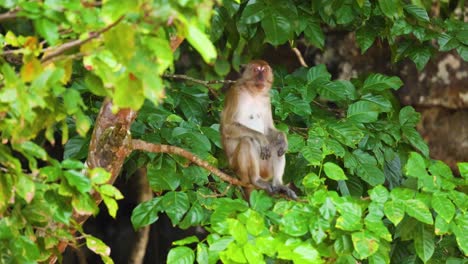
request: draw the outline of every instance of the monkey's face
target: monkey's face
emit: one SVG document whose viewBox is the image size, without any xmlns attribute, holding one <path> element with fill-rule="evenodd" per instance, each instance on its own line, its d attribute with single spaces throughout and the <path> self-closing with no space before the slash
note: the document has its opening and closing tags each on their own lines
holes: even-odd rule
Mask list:
<svg viewBox="0 0 468 264">
<path fill-rule="evenodd" d="M 270 89 L 273 82 L 273 76 L 271 68 L 268 63 L 262 60 L 254 60 L 247 65 L 245 70 L 243 74 L 243 78 L 250 84 L 254 86 L 258 91 L 266 90 Z"/>
</svg>

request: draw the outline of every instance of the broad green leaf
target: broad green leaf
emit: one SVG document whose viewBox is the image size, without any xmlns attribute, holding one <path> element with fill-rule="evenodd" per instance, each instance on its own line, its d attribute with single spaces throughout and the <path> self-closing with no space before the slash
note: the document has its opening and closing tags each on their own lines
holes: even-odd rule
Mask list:
<svg viewBox="0 0 468 264">
<path fill-rule="evenodd" d="M 243 248 L 243 252 L 249 264 L 250 263 L 257 263 L 262 264 L 260 263 L 265 263 L 263 256 L 258 250 L 255 246 L 250 243 L 246 243 Z"/>
<path fill-rule="evenodd" d="M 47 160 L 47 156 L 48 156 L 45 150 L 41 147 L 35 143 L 31 141 L 27 141 L 22 143 L 19 145 L 19 150 L 23 151 L 27 154 L 31 155 L 42 160 Z"/>
<path fill-rule="evenodd" d="M 50 45 L 56 45 L 58 41 L 59 37 L 59 34 L 58 25 L 52 21 L 44 17 L 45 18 L 41 18 L 34 20 L 34 25 L 37 31 L 41 36 L 45 38 Z"/>
<path fill-rule="evenodd" d="M 461 176 L 465 178 L 466 180 L 468 177 L 468 162 L 459 162 L 461 163 L 457 163 L 458 168 Z"/>
<path fill-rule="evenodd" d="M 406 201 L 405 202 L 405 209 L 406 213 L 411 216 L 424 223 L 431 225 L 433 224 L 433 220 L 432 215 L 425 203 L 421 201 L 416 199 L 411 199 Z"/>
<path fill-rule="evenodd" d="M 111 175 L 110 173 L 103 168 L 97 167 L 89 171 L 89 175 L 91 180 L 94 184 L 103 184 L 107 182 L 110 179 Z"/>
<path fill-rule="evenodd" d="M 370 29 L 370 27 L 365 26 L 358 29 L 355 34 L 356 34 L 356 41 L 359 46 L 361 50 L 361 54 L 363 54 L 371 47 L 375 40 L 376 36 L 374 31 Z"/>
<path fill-rule="evenodd" d="M 177 173 L 176 162 L 171 158 L 163 155 L 162 159 L 161 164 L 150 163 L 147 170 L 148 178 L 151 187 L 154 191 L 159 192 L 165 190 L 175 190 L 179 187 L 181 179 L 180 178 L 181 176 Z"/>
<path fill-rule="evenodd" d="M 372 201 L 379 203 L 384 203 L 388 200 L 389 196 L 389 193 L 387 189 L 381 185 L 379 185 L 368 191 L 368 192 Z"/>
<path fill-rule="evenodd" d="M 415 17 L 419 20 L 428 22 L 429 21 L 429 17 L 425 9 L 422 7 L 416 5 L 410 4 L 404 6 L 404 10 Z"/>
<path fill-rule="evenodd" d="M 115 199 L 107 196 L 102 196 L 103 201 L 107 208 L 108 212 L 111 217 L 115 218 L 117 213 L 118 207 L 118 205 Z"/>
<path fill-rule="evenodd" d="M 72 198 L 72 203 L 71 203 L 75 211 L 76 212 L 81 215 L 95 215 L 98 213 L 99 209 L 96 204 L 94 199 L 90 198 L 92 197 L 86 194 L 84 194 Z"/>
<path fill-rule="evenodd" d="M 385 15 L 386 16 L 391 19 L 397 18 L 399 17 L 399 13 L 400 3 L 398 0 L 379 0 L 379 5 L 381 10 Z"/>
<path fill-rule="evenodd" d="M 380 74 L 376 73 L 378 74 L 372 74 L 367 77 L 362 88 L 362 92 L 375 91 L 382 91 L 386 90 L 390 88 L 396 90 L 398 90 L 403 84 L 403 83 L 400 78 L 395 76 L 391 77 Z"/>
<path fill-rule="evenodd" d="M 142 227 L 153 223 L 158 220 L 158 214 L 163 208 L 161 204 L 162 197 L 156 197 L 151 200 L 140 204 L 134 209 L 132 213 L 131 220 L 134 229 L 138 229 Z"/>
<path fill-rule="evenodd" d="M 348 107 L 347 116 L 347 118 L 351 120 L 356 122 L 367 123 L 375 122 L 378 118 L 379 113 L 378 108 L 375 104 L 370 102 L 364 101 L 359 101 L 352 104 Z"/>
<path fill-rule="evenodd" d="M 320 148 L 320 146 L 307 146 L 300 152 L 309 163 L 311 165 L 316 166 L 320 165 L 323 158 L 322 157 L 322 152 Z"/>
<path fill-rule="evenodd" d="M 406 175 L 413 177 L 419 178 L 423 178 L 430 177 L 426 170 L 426 164 L 424 158 L 419 154 L 415 152 L 411 152 L 409 158 L 405 167 L 405 171 Z"/>
<path fill-rule="evenodd" d="M 240 18 L 240 22 L 248 24 L 253 24 L 261 21 L 265 16 L 265 6 L 263 2 L 249 1 L 248 3 L 242 12 L 242 14 Z"/>
<path fill-rule="evenodd" d="M 240 221 L 236 219 L 229 218 L 226 220 L 229 226 L 229 233 L 232 235 L 239 245 L 242 245 L 246 243 L 248 238 L 248 234 L 245 225 L 240 222 Z"/>
<path fill-rule="evenodd" d="M 250 204 L 251 208 L 259 212 L 265 212 L 269 210 L 273 205 L 273 200 L 269 195 L 264 192 L 256 190 L 255 190 L 251 193 L 250 198 Z"/>
<path fill-rule="evenodd" d="M 337 180 L 347 180 L 347 178 L 342 168 L 337 165 L 334 163 L 330 162 L 326 162 L 323 167 L 325 173 L 330 179 Z"/>
<path fill-rule="evenodd" d="M 344 121 L 346 122 L 333 123 L 329 124 L 327 128 L 331 135 L 337 140 L 341 143 L 350 147 L 355 147 L 358 142 L 362 139 L 364 135 L 362 130 L 357 127 L 354 123 Z"/>
<path fill-rule="evenodd" d="M 434 232 L 430 226 L 420 223 L 419 223 L 413 232 L 414 238 L 414 246 L 417 254 L 421 260 L 425 263 L 431 258 L 434 252 Z"/>
<path fill-rule="evenodd" d="M 340 101 L 348 99 L 353 99 L 356 97 L 356 93 L 355 88 L 352 84 L 351 82 L 347 81 L 340 80 L 338 81 L 334 81 L 318 87 L 318 92 L 323 98 L 328 99 L 334 101 Z"/>
<path fill-rule="evenodd" d="M 323 263 L 323 261 L 321 260 L 319 252 L 309 243 L 302 243 L 294 248 L 293 251 L 294 255 L 293 259 L 294 263 L 301 263 L 308 264 Z"/>
<path fill-rule="evenodd" d="M 99 255 L 107 256 L 111 256 L 110 255 L 111 250 L 109 246 L 107 246 L 104 242 L 97 238 L 92 236 L 88 236 L 87 238 L 86 236 L 86 245 L 90 250 Z"/>
<path fill-rule="evenodd" d="M 65 171 L 63 175 L 65 176 L 65 178 L 70 185 L 76 188 L 79 192 L 84 193 L 88 192 L 90 191 L 92 187 L 90 179 L 86 176 L 80 172 L 73 170 L 67 170 L 69 171 Z"/>
<path fill-rule="evenodd" d="M 174 225 L 178 224 L 184 215 L 188 210 L 190 205 L 189 203 L 189 199 L 187 194 L 183 192 L 176 192 L 172 191 L 165 194 L 162 199 L 161 204 L 162 207 L 171 220 Z"/>
<path fill-rule="evenodd" d="M 387 201 L 384 205 L 384 212 L 388 219 L 396 226 L 400 223 L 404 216 L 405 210 L 405 206 L 403 202 L 399 201 Z"/>
<path fill-rule="evenodd" d="M 468 254 L 468 238 L 467 234 L 468 218 L 468 214 L 464 213 L 465 214 L 458 214 L 456 218 L 455 219 L 455 225 L 451 224 L 451 228 L 456 236 L 456 240 L 458 245 L 462 252 L 466 255 Z"/>
<path fill-rule="evenodd" d="M 391 103 L 388 99 L 381 95 L 365 94 L 361 99 L 365 101 L 371 102 L 375 104 L 380 112 L 391 112 L 393 109 L 393 107 Z"/>
<path fill-rule="evenodd" d="M 104 34 L 104 43 L 106 47 L 112 52 L 114 56 L 123 62 L 127 64 L 134 55 L 135 57 L 135 31 L 132 25 L 128 23 L 121 22 L 116 26 L 105 33 Z"/>
<path fill-rule="evenodd" d="M 428 62 L 432 55 L 431 49 L 429 47 L 423 46 L 425 47 L 415 47 L 410 50 L 408 54 L 408 57 L 415 63 L 417 68 L 419 71 L 423 70 L 425 66 Z"/>
<path fill-rule="evenodd" d="M 368 231 L 364 231 L 360 232 L 356 232 L 352 234 L 352 239 L 354 247 L 354 249 L 358 252 L 360 257 L 363 259 L 367 258 L 372 255 L 378 250 L 379 246 L 379 239 L 377 238 Z"/>
<path fill-rule="evenodd" d="M 297 237 L 304 235 L 308 232 L 308 218 L 305 214 L 300 212 L 301 211 L 289 211 L 283 216 L 282 220 L 282 224 L 280 227 L 283 232 L 292 236 Z"/>
<path fill-rule="evenodd" d="M 338 255 L 343 255 L 349 253 L 351 253 L 353 249 L 352 241 L 350 236 L 346 234 L 343 234 L 336 238 L 333 247 L 335 248 L 334 249 Z"/>
<path fill-rule="evenodd" d="M 197 263 L 202 264 L 209 263 L 208 248 L 205 244 L 201 243 L 200 242 L 197 246 L 197 258 L 196 256 Z"/>
<path fill-rule="evenodd" d="M 210 63 L 217 57 L 217 53 L 215 48 L 211 41 L 210 41 L 208 36 L 203 32 L 193 23 L 188 24 L 187 34 L 186 38 L 191 45 L 199 52 L 203 59 L 206 63 Z"/>
<path fill-rule="evenodd" d="M 362 210 L 360 206 L 354 203 L 345 202 L 341 204 L 336 204 L 337 209 L 340 214 L 336 222 L 336 227 L 343 230 L 350 231 L 354 231 L 362 229 L 362 223 L 361 218 L 362 214 Z"/>
<path fill-rule="evenodd" d="M 330 80 L 332 76 L 331 75 L 324 64 L 320 64 L 310 68 L 307 73 L 307 80 L 310 84 L 311 83 L 318 80 L 329 81 L 331 81 Z"/>
<path fill-rule="evenodd" d="M 441 192 L 437 192 L 433 194 L 432 201 L 432 206 L 438 215 L 440 215 L 448 224 L 451 221 L 455 214 L 455 207 L 451 201 Z"/>
<path fill-rule="evenodd" d="M 15 186 L 17 194 L 22 198 L 28 203 L 32 201 L 35 196 L 36 190 L 36 186 L 34 182 L 30 177 L 29 175 L 21 174 L 20 173 L 17 177 L 17 182 Z"/>
<path fill-rule="evenodd" d="M 183 246 L 179 246 L 179 247 L 172 248 L 169 252 L 167 258 L 167 263 L 176 264 L 189 264 L 194 263 L 195 259 L 195 256 L 193 250 L 187 247 Z"/>
<path fill-rule="evenodd" d="M 330 220 L 331 219 L 336 215 L 336 208 L 331 199 L 332 198 L 327 197 L 325 201 L 319 210 L 321 215 L 325 218 L 324 219 Z"/>
<path fill-rule="evenodd" d="M 375 185 L 383 184 L 385 180 L 384 172 L 375 165 L 369 164 L 362 164 L 358 167 L 357 172 L 357 174 L 360 178 L 368 183 L 372 186 L 377 186 Z"/>
<path fill-rule="evenodd" d="M 205 218 L 205 212 L 199 202 L 194 202 L 191 206 L 187 213 L 185 215 L 183 219 L 178 225 L 181 229 L 186 229 L 192 226 L 200 225 Z"/>
<path fill-rule="evenodd" d="M 319 48 L 323 48 L 325 43 L 325 37 L 323 32 L 318 21 L 312 20 L 307 20 L 307 24 L 304 30 L 304 34 L 306 38 L 306 39 L 310 41 L 310 43 Z"/>
<path fill-rule="evenodd" d="M 266 41 L 270 43 L 275 46 L 285 43 L 288 39 L 290 35 L 292 30 L 290 22 L 287 18 L 280 14 L 275 12 L 271 12 L 264 15 L 266 16 L 261 20 L 261 24 L 266 36 Z"/>
<path fill-rule="evenodd" d="M 399 117 L 399 122 L 402 127 L 406 126 L 407 127 L 415 127 L 418 123 L 420 119 L 420 114 L 415 111 L 413 107 L 409 106 L 405 106 L 400 110 Z"/>
<path fill-rule="evenodd" d="M 453 174 L 451 169 L 448 165 L 441 161 L 434 161 L 430 164 L 429 168 L 429 172 L 433 175 L 449 179 L 451 179 L 453 178 Z M 464 174 L 462 173 L 461 173 L 462 175 Z"/>
<path fill-rule="evenodd" d="M 257 236 L 261 234 L 265 229 L 265 224 L 263 216 L 255 211 L 249 209 L 244 213 L 241 215 L 245 215 L 246 219 L 245 222 L 246 228 L 248 232 L 249 233 L 255 236 Z"/>
<path fill-rule="evenodd" d="M 412 127 L 402 127 L 402 131 L 406 139 L 410 142 L 412 146 L 419 150 L 426 157 L 430 156 L 429 155 L 429 149 L 427 144 L 423 139 L 422 137 L 416 129 Z"/>
</svg>

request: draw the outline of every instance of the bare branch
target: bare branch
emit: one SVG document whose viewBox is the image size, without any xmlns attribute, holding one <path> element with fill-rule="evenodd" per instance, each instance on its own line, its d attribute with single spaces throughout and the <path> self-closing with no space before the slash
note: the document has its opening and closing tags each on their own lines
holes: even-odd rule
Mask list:
<svg viewBox="0 0 468 264">
<path fill-rule="evenodd" d="M 305 67 L 309 67 L 308 66 L 303 57 L 300 51 L 295 47 L 293 47 L 292 50 L 296 55 L 301 65 L 301 66 Z"/>
<path fill-rule="evenodd" d="M 6 20 L 13 19 L 17 17 L 17 13 L 19 12 L 19 8 L 17 8 L 15 9 L 2 14 L 0 14 L 0 22 L 2 22 Z"/>
<path fill-rule="evenodd" d="M 45 54 L 45 55 L 41 60 L 41 62 L 45 62 L 55 57 L 60 55 L 69 50 L 82 45 L 98 37 L 103 33 L 104 33 L 109 30 L 113 27 L 115 26 L 123 20 L 124 16 L 121 16 L 119 19 L 100 30 L 96 32 L 90 32 L 88 37 L 84 39 L 79 39 L 70 41 L 60 46 L 55 48 L 53 47 L 43 50 L 43 52 L 47 52 L 50 51 L 49 53 Z"/>
<path fill-rule="evenodd" d="M 212 94 L 216 97 L 219 97 L 216 91 L 211 86 L 211 84 L 232 84 L 236 82 L 237 81 L 229 80 L 212 80 L 206 81 L 194 78 L 186 75 L 176 74 L 164 74 L 163 77 L 167 78 L 184 80 L 203 85 L 203 86 L 207 87 Z"/>
<path fill-rule="evenodd" d="M 149 143 L 141 140 L 133 139 L 132 142 L 132 146 L 133 150 L 139 150 L 156 153 L 162 153 L 175 154 L 183 157 L 189 160 L 199 166 L 209 171 L 217 176 L 224 181 L 229 182 L 230 184 L 247 187 L 248 185 L 241 182 L 237 179 L 226 174 L 217 168 L 211 165 L 206 161 L 201 159 L 190 152 L 184 149 L 175 146 Z"/>
</svg>

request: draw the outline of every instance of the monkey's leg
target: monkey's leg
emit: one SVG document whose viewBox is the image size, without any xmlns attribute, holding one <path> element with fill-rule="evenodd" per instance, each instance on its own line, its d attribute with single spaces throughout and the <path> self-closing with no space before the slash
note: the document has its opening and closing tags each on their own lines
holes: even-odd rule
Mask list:
<svg viewBox="0 0 468 264">
<path fill-rule="evenodd" d="M 272 155 L 271 162 L 270 161 L 273 177 L 273 186 L 272 188 L 273 192 L 277 192 L 282 191 L 286 193 L 289 197 L 293 199 L 297 199 L 297 196 L 295 192 L 287 186 L 283 184 L 283 182 L 282 178 L 284 174 L 284 171 L 286 163 L 285 155 L 283 155 L 279 157 L 275 155 Z"/>
<path fill-rule="evenodd" d="M 240 140 L 236 150 L 236 163 L 237 173 L 243 183 L 250 183 L 260 188 L 265 189 L 270 192 L 273 190 L 270 183 L 262 180 L 260 176 L 260 164 L 261 160 L 260 155 L 260 145 L 253 139 L 249 137 L 244 137 L 240 139 Z M 252 186 L 245 188 L 246 195 L 246 199 L 249 200 L 250 194 L 254 189 Z"/>
</svg>

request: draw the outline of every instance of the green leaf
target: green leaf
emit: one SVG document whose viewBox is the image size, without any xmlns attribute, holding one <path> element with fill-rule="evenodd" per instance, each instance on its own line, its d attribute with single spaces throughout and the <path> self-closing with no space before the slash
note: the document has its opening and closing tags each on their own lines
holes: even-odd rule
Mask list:
<svg viewBox="0 0 468 264">
<path fill-rule="evenodd" d="M 455 214 L 455 207 L 452 202 L 448 199 L 444 193 L 440 192 L 437 192 L 433 194 L 432 201 L 432 206 L 438 215 L 440 215 L 448 224 L 451 221 Z"/>
<path fill-rule="evenodd" d="M 420 114 L 415 111 L 413 107 L 409 106 L 405 106 L 400 110 L 399 117 L 399 122 L 402 127 L 404 126 L 407 127 L 415 127 L 418 123 L 420 119 Z"/>
<path fill-rule="evenodd" d="M 59 38 L 59 34 L 58 25 L 46 18 L 41 18 L 34 20 L 34 25 L 38 33 L 47 40 L 48 44 L 52 46 L 57 44 Z"/>
<path fill-rule="evenodd" d="M 409 51 L 408 56 L 416 65 L 416 66 L 419 71 L 423 70 L 425 66 L 428 62 L 432 55 L 432 53 L 430 47 L 414 47 Z"/>
<path fill-rule="evenodd" d="M 379 185 L 368 191 L 371 199 L 372 201 L 383 204 L 384 203 L 388 200 L 389 196 L 389 193 L 387 189 L 381 185 Z"/>
<path fill-rule="evenodd" d="M 189 43 L 199 52 L 203 59 L 207 63 L 211 63 L 217 57 L 217 53 L 215 48 L 209 39 L 209 37 L 203 32 L 194 24 L 188 24 L 187 35 L 186 37 Z"/>
<path fill-rule="evenodd" d="M 193 250 L 189 248 L 184 246 L 179 246 L 181 247 L 176 247 L 171 249 L 168 254 L 167 259 L 167 263 L 174 264 L 189 264 L 194 263 L 195 259 L 195 256 Z"/>
<path fill-rule="evenodd" d="M 309 19 L 306 26 L 304 30 L 304 34 L 307 40 L 309 40 L 311 44 L 319 48 L 323 48 L 325 43 L 325 37 L 323 32 L 320 26 L 319 22 L 311 19 Z"/>
<path fill-rule="evenodd" d="M 360 165 L 357 170 L 357 174 L 360 178 L 368 183 L 372 186 L 377 186 L 375 185 L 383 184 L 385 180 L 385 176 L 382 170 L 375 165 L 371 164 L 360 164 Z"/>
<path fill-rule="evenodd" d="M 268 42 L 275 46 L 285 43 L 288 39 L 290 35 L 292 30 L 290 22 L 287 18 L 280 14 L 275 12 L 271 12 L 267 14 L 261 21 L 262 28 L 264 29 L 267 43 Z"/>
<path fill-rule="evenodd" d="M 299 211 L 289 211 L 283 216 L 282 220 L 282 224 L 280 227 L 283 232 L 292 236 L 297 237 L 304 235 L 308 232 L 308 217 Z"/>
<path fill-rule="evenodd" d="M 178 224 L 184 215 L 188 210 L 190 205 L 187 193 L 181 192 L 167 192 L 163 197 L 161 202 L 162 206 L 174 225 Z"/>
<path fill-rule="evenodd" d="M 336 227 L 343 230 L 350 231 L 356 231 L 362 229 L 361 215 L 362 217 L 362 210 L 359 205 L 354 203 L 345 202 L 341 204 L 336 204 L 338 212 L 340 213 L 340 217 L 336 221 Z"/>
<path fill-rule="evenodd" d="M 368 231 L 363 231 L 361 232 L 356 232 L 352 234 L 352 239 L 354 247 L 355 250 L 359 253 L 360 259 L 364 259 L 367 258 L 375 253 L 379 248 L 379 239 L 377 238 Z"/>
<path fill-rule="evenodd" d="M 261 234 L 265 229 L 265 224 L 263 216 L 261 215 L 257 212 L 249 209 L 241 215 L 246 217 L 245 221 L 245 225 L 247 229 L 248 233 L 253 234 L 251 235 L 257 236 Z"/>
<path fill-rule="evenodd" d="M 265 17 L 265 6 L 263 2 L 249 1 L 248 3 L 242 12 L 242 14 L 240 18 L 240 22 L 243 23 L 247 24 L 251 24 L 259 22 Z"/>
<path fill-rule="evenodd" d="M 177 174 L 176 162 L 172 158 L 165 156 L 163 156 L 160 164 L 150 163 L 147 168 L 148 179 L 151 187 L 154 191 L 159 192 L 165 190 L 175 190 L 179 187 L 181 179 L 180 180 L 180 175 Z"/>
<path fill-rule="evenodd" d="M 347 118 L 353 121 L 363 123 L 371 123 L 377 121 L 379 113 L 378 109 L 376 105 L 370 102 L 364 101 L 359 101 L 350 105 L 347 112 Z"/>
<path fill-rule="evenodd" d="M 304 157 L 309 163 L 311 165 L 316 166 L 320 165 L 323 158 L 322 157 L 322 152 L 320 148 L 320 146 L 312 145 L 314 146 L 308 146 L 303 149 L 302 149 L 301 153 Z"/>
<path fill-rule="evenodd" d="M 319 86 L 318 89 L 319 94 L 324 98 L 327 99 L 334 101 L 340 101 L 348 99 L 354 99 L 356 95 L 355 87 L 348 81 L 338 80 L 340 81 L 336 81 L 330 82 L 324 85 Z"/>
<path fill-rule="evenodd" d="M 147 225 L 151 224 L 158 220 L 158 214 L 163 208 L 161 204 L 162 197 L 156 197 L 151 200 L 140 204 L 134 209 L 132 213 L 131 220 L 133 226 L 135 230 Z"/>
<path fill-rule="evenodd" d="M 404 6 L 404 10 L 415 17 L 416 18 L 421 21 L 424 21 L 429 22 L 429 17 L 425 9 L 419 6 L 411 4 L 409 4 Z"/>
<path fill-rule="evenodd" d="M 248 234 L 245 225 L 240 222 L 240 221 L 236 219 L 229 218 L 226 220 L 229 226 L 229 234 L 232 235 L 239 245 L 242 245 L 246 243 L 248 238 Z"/>
<path fill-rule="evenodd" d="M 103 184 L 107 182 L 111 178 L 111 174 L 103 168 L 97 167 L 95 168 L 94 168 L 89 171 L 89 175 L 92 182 L 96 184 Z"/>
<path fill-rule="evenodd" d="M 361 50 L 361 54 L 365 53 L 372 45 L 374 42 L 376 37 L 374 31 L 369 27 L 365 26 L 360 28 L 356 31 L 356 41 L 359 46 Z"/>
<path fill-rule="evenodd" d="M 128 63 L 133 56 L 135 56 L 135 32 L 134 28 L 131 24 L 122 22 L 117 25 L 108 31 L 104 33 L 104 43 L 107 48 L 111 51 L 116 58 L 124 62 L 124 63 Z"/>
<path fill-rule="evenodd" d="M 250 204 L 252 209 L 259 212 L 267 212 L 273 205 L 273 200 L 269 195 L 264 192 L 258 191 L 259 190 L 255 190 L 251 193 L 250 198 Z"/>
<path fill-rule="evenodd" d="M 385 15 L 386 16 L 391 19 L 398 18 L 399 16 L 399 8 L 400 8 L 398 0 L 379 0 L 379 5 L 381 10 Z"/>
<path fill-rule="evenodd" d="M 406 165 L 405 166 L 405 174 L 409 176 L 418 178 L 422 179 L 425 178 L 430 177 L 426 170 L 426 164 L 424 158 L 419 154 L 415 152 L 411 152 Z"/>
<path fill-rule="evenodd" d="M 102 256 L 110 256 L 110 254 L 111 250 L 109 246 L 107 246 L 104 242 L 97 238 L 92 236 L 87 236 L 86 239 L 86 244 L 89 249 L 95 253 Z"/>
<path fill-rule="evenodd" d="M 434 252 L 434 233 L 432 229 L 431 231 L 432 228 L 426 225 L 419 223 L 413 232 L 414 240 L 414 246 L 417 254 L 421 260 L 425 263 L 431 258 Z"/>
<path fill-rule="evenodd" d="M 183 239 L 175 241 L 172 244 L 174 245 L 181 246 L 194 243 L 198 243 L 199 241 L 198 237 L 194 236 L 190 236 Z"/>
<path fill-rule="evenodd" d="M 111 217 L 115 218 L 117 213 L 118 207 L 118 205 L 115 199 L 107 196 L 102 196 L 105 205 L 106 205 L 108 212 Z"/>
<path fill-rule="evenodd" d="M 96 215 L 99 210 L 94 199 L 92 199 L 90 195 L 83 194 L 85 195 L 80 195 L 72 198 L 72 205 L 75 210 L 78 214 L 85 215 L 89 215 L 91 214 Z"/>
<path fill-rule="evenodd" d="M 334 163 L 330 162 L 326 162 L 323 167 L 324 171 L 328 178 L 335 180 L 347 180 L 347 178 L 342 168 L 337 165 Z"/>
<path fill-rule="evenodd" d="M 400 223 L 404 216 L 405 210 L 405 206 L 403 202 L 399 201 L 387 201 L 384 205 L 384 212 L 388 219 L 396 226 Z"/>
<path fill-rule="evenodd" d="M 324 64 L 320 64 L 310 68 L 307 73 L 307 81 L 310 83 L 317 81 L 330 81 L 330 80 L 332 76 L 331 75 Z"/>
<path fill-rule="evenodd" d="M 376 73 L 378 74 L 370 74 L 365 81 L 364 84 L 362 88 L 362 92 L 375 91 L 382 91 L 386 90 L 390 88 L 396 90 L 398 90 L 403 84 L 403 83 L 400 78 L 395 76 L 391 77 L 380 74 Z"/>
<path fill-rule="evenodd" d="M 243 251 L 248 263 L 265 263 L 263 256 L 257 249 L 255 246 L 250 243 L 246 243 L 243 248 Z"/>
<path fill-rule="evenodd" d="M 355 147 L 363 137 L 364 135 L 362 130 L 357 127 L 354 123 L 345 121 L 344 122 L 340 122 L 334 123 L 329 124 L 327 128 L 332 136 L 337 140 L 342 143 L 350 147 Z"/>
<path fill-rule="evenodd" d="M 468 162 L 459 162 L 461 163 L 457 163 L 458 168 L 460 172 L 460 175 L 466 179 L 468 178 Z"/>
<path fill-rule="evenodd" d="M 70 185 L 75 187 L 78 191 L 82 193 L 86 193 L 90 191 L 92 187 L 90 179 L 86 176 L 80 172 L 73 170 L 68 170 L 70 171 L 65 171 L 64 174 L 65 178 Z"/>
<path fill-rule="evenodd" d="M 429 209 L 424 202 L 421 201 L 416 199 L 412 199 L 405 201 L 405 209 L 406 213 L 411 216 L 424 223 L 432 225 L 433 224 L 433 220 L 432 215 Z"/>
<path fill-rule="evenodd" d="M 31 155 L 42 160 L 47 160 L 47 156 L 48 156 L 45 150 L 41 147 L 33 142 L 29 141 L 25 141 L 19 145 L 19 149 L 30 155 Z"/>
<path fill-rule="evenodd" d="M 429 157 L 429 149 L 427 144 L 416 129 L 411 127 L 402 127 L 402 131 L 406 139 L 409 141 L 411 145 L 420 151 L 425 157 Z"/>
<path fill-rule="evenodd" d="M 28 203 L 32 201 L 35 196 L 36 190 L 36 186 L 34 182 L 30 177 L 30 176 L 23 174 L 19 174 L 17 177 L 18 180 L 15 186 L 17 194 L 22 198 Z"/>
<path fill-rule="evenodd" d="M 205 244 L 199 243 L 197 246 L 197 258 L 196 256 L 197 263 L 202 264 L 209 263 L 208 248 Z"/>
</svg>

